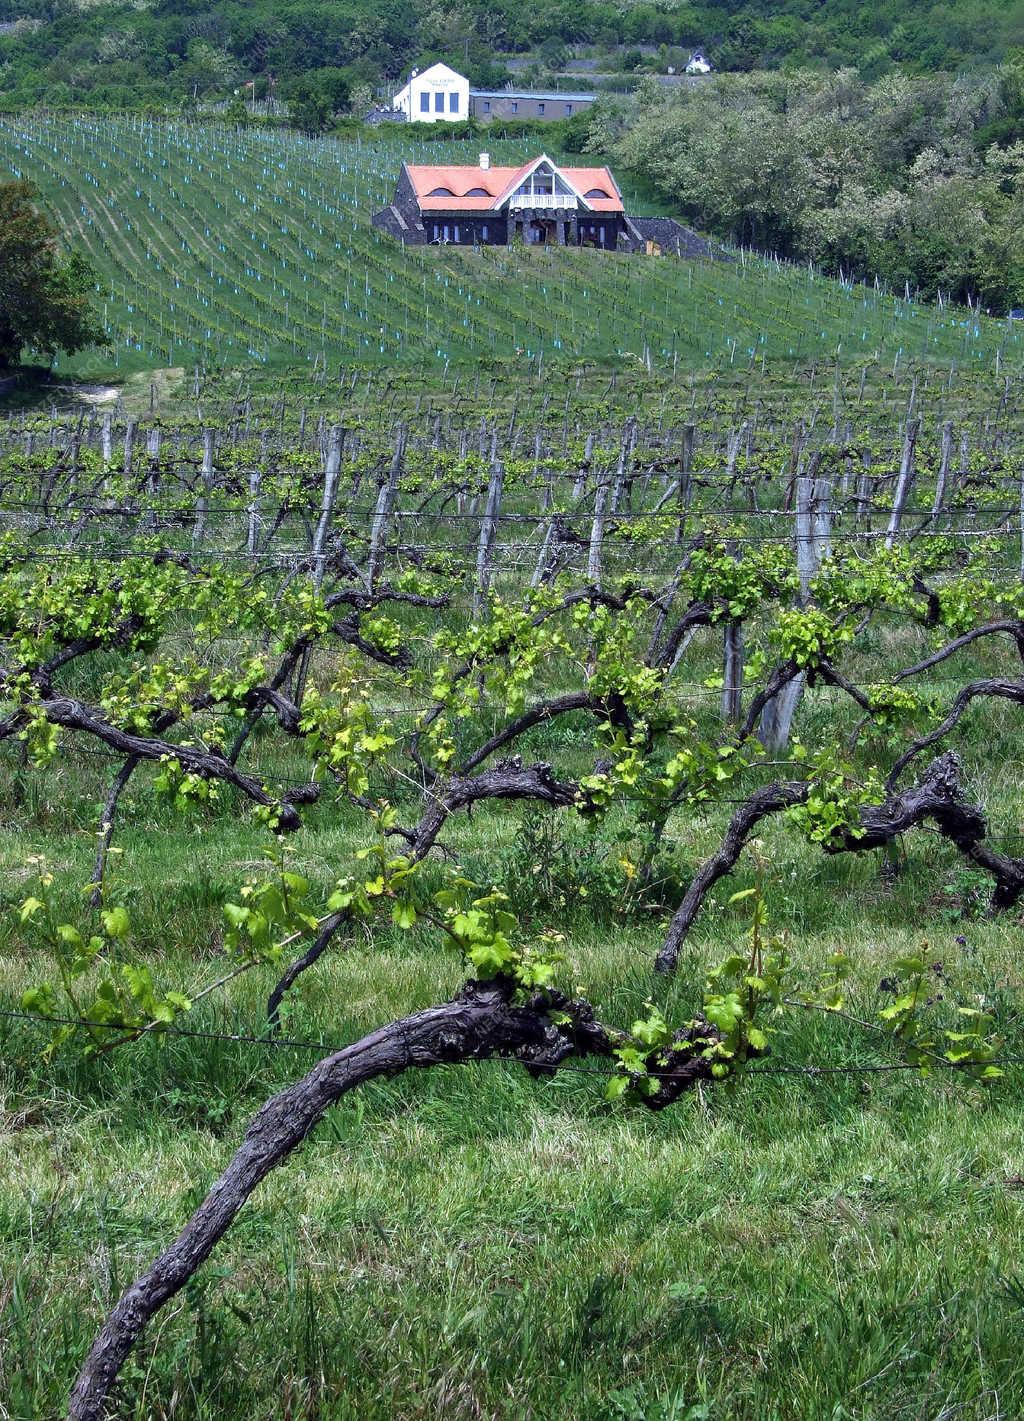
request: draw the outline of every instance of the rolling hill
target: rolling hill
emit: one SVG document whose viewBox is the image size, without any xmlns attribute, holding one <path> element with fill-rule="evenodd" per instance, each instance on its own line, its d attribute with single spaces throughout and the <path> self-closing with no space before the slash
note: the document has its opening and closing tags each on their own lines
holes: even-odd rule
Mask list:
<svg viewBox="0 0 1024 1421">
<path fill-rule="evenodd" d="M 417 145 L 404 136 L 378 144 L 306 139 L 284 131 L 256 131 L 127 117 L 53 115 L 0 117 L 0 175 L 32 179 L 71 243 L 90 257 L 98 274 L 97 299 L 112 345 L 108 358 L 80 358 L 73 369 L 251 365 L 273 367 L 335 361 L 422 365 L 522 358 L 640 361 L 654 365 L 739 364 L 800 358 L 921 358 L 983 369 L 1021 349 L 1016 323 L 990 321 L 958 308 L 938 309 L 744 254 L 726 262 L 698 263 L 577 251 L 404 249 L 372 229 L 369 216 L 389 195 L 402 159 L 417 156 Z M 491 145 L 496 161 L 522 159 L 528 150 L 523 140 Z M 451 144 L 452 161 L 475 159 L 474 146 Z"/>
</svg>

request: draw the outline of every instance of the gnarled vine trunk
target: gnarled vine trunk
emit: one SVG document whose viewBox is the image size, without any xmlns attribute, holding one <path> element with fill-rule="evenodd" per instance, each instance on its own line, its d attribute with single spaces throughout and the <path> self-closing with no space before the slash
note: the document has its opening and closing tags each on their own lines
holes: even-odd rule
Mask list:
<svg viewBox="0 0 1024 1421">
<path fill-rule="evenodd" d="M 553 1063 L 577 1046 L 554 1029 L 540 1010 L 512 1005 L 510 988 L 503 984 L 471 984 L 455 999 L 393 1022 L 319 1062 L 304 1078 L 280 1092 L 260 1109 L 248 1127 L 243 1142 L 179 1236 L 121 1296 L 96 1339 L 74 1387 L 69 1406 L 69 1421 L 103 1421 L 118 1372 L 150 1319 L 171 1298 L 176 1295 L 208 1257 L 260 1182 L 303 1142 L 331 1105 L 360 1084 L 411 1069 L 517 1053 L 539 1060 L 548 1055 Z"/>
<path fill-rule="evenodd" d="M 887 845 L 910 829 L 928 821 L 965 856 L 992 875 L 994 880 L 992 908 L 1011 907 L 1024 893 L 1024 861 L 1000 854 L 985 844 L 988 826 L 984 811 L 964 798 L 961 762 L 956 754 L 948 751 L 930 763 L 915 786 L 889 794 L 881 804 L 860 807 L 857 822 L 821 846 L 826 853 L 861 852 Z M 759 789 L 733 814 L 718 850 L 699 868 L 673 918 L 655 963 L 658 971 L 673 972 L 683 942 L 712 887 L 734 867 L 756 826 L 766 817 L 804 803 L 813 789 L 810 782 L 784 781 Z"/>
</svg>

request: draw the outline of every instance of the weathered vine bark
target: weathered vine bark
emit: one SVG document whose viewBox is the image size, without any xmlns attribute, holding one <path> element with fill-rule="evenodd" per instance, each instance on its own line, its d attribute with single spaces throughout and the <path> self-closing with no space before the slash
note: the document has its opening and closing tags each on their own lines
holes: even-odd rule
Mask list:
<svg viewBox="0 0 1024 1421">
<path fill-rule="evenodd" d="M 299 827 L 300 819 L 293 805 L 299 802 L 308 803 L 317 798 L 320 787 L 314 784 L 299 786 L 287 792 L 279 802 L 267 793 L 259 781 L 241 772 L 223 756 L 189 746 L 178 745 L 155 736 L 145 736 L 125 731 L 108 720 L 97 710 L 71 697 L 57 696 L 39 699 L 38 706 L 50 723 L 89 734 L 127 757 L 146 760 L 176 759 L 186 771 L 227 782 L 258 804 L 270 807 L 280 806 L 280 828 L 291 831 Z"/>
<path fill-rule="evenodd" d="M 609 1055 L 621 1035 L 595 1020 L 590 1004 L 553 993 L 539 994 L 520 1006 L 514 981 L 499 979 L 487 983 L 469 982 L 454 999 L 391 1023 L 320 1061 L 304 1078 L 275 1095 L 254 1115 L 241 1145 L 176 1239 L 121 1296 L 94 1342 L 69 1399 L 68 1421 L 104 1421 L 119 1372 L 150 1319 L 186 1285 L 206 1260 L 261 1181 L 306 1139 L 331 1105 L 362 1084 L 409 1070 L 502 1057 L 518 1060 L 532 1074 L 547 1076 L 569 1057 Z M 643 1102 L 652 1110 L 664 1109 L 699 1082 L 712 1082 L 712 1063 L 703 1056 L 703 1048 L 718 1032 L 701 1020 L 675 1037 L 659 1075 L 657 1093 Z"/>
<path fill-rule="evenodd" d="M 118 1372 L 150 1319 L 171 1298 L 176 1295 L 208 1257 L 260 1182 L 303 1142 L 331 1105 L 362 1083 L 412 1069 L 534 1050 L 535 1060 L 550 1055 L 553 1065 L 577 1045 L 555 1028 L 541 1010 L 512 1006 L 509 984 L 471 984 L 453 1000 L 389 1024 L 321 1061 L 303 1078 L 268 1101 L 254 1117 L 237 1152 L 177 1238 L 122 1295 L 96 1339 L 73 1389 L 68 1410 L 69 1421 L 103 1421 Z"/>
<path fill-rule="evenodd" d="M 414 859 L 422 858 L 430 851 L 450 814 L 482 800 L 493 799 L 537 800 L 558 807 L 567 807 L 578 803 L 580 789 L 574 784 L 555 780 L 550 764 L 540 763 L 525 768 L 518 756 L 501 762 L 493 768 L 474 776 L 454 776 L 446 781 L 436 783 L 429 793 L 429 802 L 414 832 L 411 853 Z"/>
<path fill-rule="evenodd" d="M 560 613 L 585 602 L 593 606 L 602 605 L 618 611 L 624 610 L 630 599 L 639 599 L 655 603 L 658 595 L 648 588 L 638 586 L 624 589 L 622 595 L 606 592 L 595 586 L 589 586 L 566 595 L 556 606 L 543 608 L 531 618 L 531 626 L 538 627 Z M 440 778 L 440 773 L 423 759 L 419 748 L 423 735 L 445 710 L 446 700 L 437 700 L 421 717 L 417 727 L 409 738 L 408 751 L 410 758 L 422 777 L 424 786 L 429 786 Z M 455 686 L 480 669 L 481 662 L 472 656 L 450 673 L 449 684 Z M 509 638 L 507 642 L 492 649 L 492 656 L 503 656 L 513 649 L 515 638 Z"/>
<path fill-rule="evenodd" d="M 753 830 L 766 817 L 805 800 L 809 792 L 808 784 L 797 782 L 780 782 L 757 791 L 733 815 L 719 848 L 697 871 L 670 923 L 668 932 L 656 958 L 656 969 L 661 973 L 675 970 L 681 945 L 712 887 L 734 867 Z"/>
<path fill-rule="evenodd" d="M 464 760 L 459 768 L 459 775 L 469 774 L 499 749 L 517 738 L 532 727 L 572 711 L 587 710 L 606 716 L 611 714 L 607 702 L 586 691 L 573 692 L 538 703 L 510 722 Z"/>
<path fill-rule="evenodd" d="M 892 680 L 894 684 L 913 676 L 919 675 L 944 661 L 961 649 L 979 639 L 990 635 L 1007 634 L 1014 638 L 1022 660 L 1024 660 L 1024 622 L 1016 620 L 1000 620 L 971 630 L 955 638 L 931 655 L 893 675 Z"/>
<path fill-rule="evenodd" d="M 963 798 L 961 761 L 950 751 L 930 763 L 916 786 L 888 796 L 882 804 L 861 807 L 856 832 L 848 831 L 822 846 L 825 853 L 862 852 L 884 846 L 920 823 L 930 821 L 959 851 L 992 874 L 994 879 L 993 908 L 1010 907 L 1024 892 L 1024 863 L 996 853 L 983 843 L 989 829 L 982 809 Z M 656 969 L 667 973 L 675 969 L 681 945 L 711 888 L 735 866 L 753 830 L 766 817 L 805 802 L 811 789 L 808 783 L 791 781 L 775 783 L 755 792 L 733 815 L 718 850 L 700 867 L 675 914 L 656 958 Z"/>
<path fill-rule="evenodd" d="M 302 974 L 316 964 L 332 941 L 336 933 L 343 924 L 349 921 L 350 915 L 347 910 L 341 910 L 333 913 L 321 923 L 320 930 L 308 949 L 293 960 L 282 974 L 268 998 L 266 1012 L 268 1025 L 275 1033 L 280 1028 L 280 1008 L 286 994 Z"/>
<path fill-rule="evenodd" d="M 689 637 L 698 627 L 710 625 L 715 610 L 711 603 L 695 602 L 688 607 L 682 617 L 668 630 L 660 644 L 654 645 L 652 636 L 652 648 L 648 657 L 648 664 L 668 669 L 674 667 L 677 656 Z"/>
<path fill-rule="evenodd" d="M 908 764 L 924 750 L 939 742 L 958 724 L 974 699 L 985 697 L 1005 699 L 1024 705 L 1024 683 L 997 679 L 979 679 L 963 687 L 956 697 L 950 710 L 939 726 L 914 741 L 893 765 L 886 782 L 887 788 L 891 790 Z"/>
<path fill-rule="evenodd" d="M 92 907 L 99 907 L 102 901 L 103 881 L 112 838 L 119 800 L 140 760 L 137 755 L 130 755 L 121 766 L 114 779 L 104 805 L 99 834 L 97 854 L 91 879 L 92 890 L 90 901 Z"/>
<path fill-rule="evenodd" d="M 760 721 L 758 735 L 767 749 L 777 748 L 768 742 L 775 735 L 774 721 L 768 722 L 765 710 L 774 703 L 780 694 L 797 678 L 802 678 L 804 674 L 793 660 L 788 660 L 777 665 L 760 691 L 755 694 L 750 703 L 739 734 L 744 739 L 753 734 Z"/>
<path fill-rule="evenodd" d="M 428 803 L 415 829 L 396 828 L 392 832 L 408 842 L 410 859 L 416 863 L 431 852 L 449 814 L 488 799 L 534 799 L 556 807 L 568 807 L 579 802 L 578 787 L 555 780 L 548 765 L 540 764 L 524 768 L 519 758 L 507 759 L 490 771 L 474 776 L 469 773 L 497 750 L 537 723 L 571 711 L 587 709 L 616 720 L 616 707 L 586 693 L 575 693 L 540 704 L 525 712 L 471 755 L 455 775 L 427 790 Z M 279 1027 L 281 1002 L 298 978 L 317 963 L 349 916 L 347 912 L 336 912 L 326 919 L 312 945 L 289 964 L 267 999 L 267 1022 L 274 1031 Z"/>
</svg>

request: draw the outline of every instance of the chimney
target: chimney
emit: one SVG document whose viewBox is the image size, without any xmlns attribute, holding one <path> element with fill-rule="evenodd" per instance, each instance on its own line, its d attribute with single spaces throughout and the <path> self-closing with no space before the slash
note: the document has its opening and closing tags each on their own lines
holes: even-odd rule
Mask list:
<svg viewBox="0 0 1024 1421">
<path fill-rule="evenodd" d="M 481 153 L 479 157 L 479 166 L 481 170 L 488 170 L 490 167 L 490 155 L 487 153 Z"/>
</svg>

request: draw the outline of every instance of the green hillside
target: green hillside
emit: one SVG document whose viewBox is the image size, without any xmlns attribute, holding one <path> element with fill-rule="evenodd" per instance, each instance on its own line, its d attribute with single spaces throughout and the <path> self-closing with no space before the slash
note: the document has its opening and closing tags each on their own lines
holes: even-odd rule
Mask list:
<svg viewBox="0 0 1024 1421">
<path fill-rule="evenodd" d="M 701 0 L 693 3 L 527 0 L 465 0 L 459 5 L 413 6 L 393 0 L 335 0 L 328 6 L 313 0 L 220 0 L 204 5 L 184 0 L 76 4 L 69 0 L 0 0 L 0 67 L 0 91 L 18 104 L 86 102 L 100 106 L 166 105 L 231 94 L 232 86 L 273 76 L 286 96 L 308 81 L 342 102 L 433 58 L 453 58 L 483 85 L 502 78 L 507 56 L 528 56 L 556 70 L 565 63 L 567 46 L 587 53 L 601 69 L 631 75 L 639 64 L 679 65 L 696 45 L 706 46 L 719 71 L 775 70 L 784 64 L 831 68 L 855 65 L 869 78 L 898 67 L 908 72 L 957 72 L 962 66 L 1000 63 L 1010 48 L 1024 44 L 1024 9 L 1019 0 L 911 0 L 831 0 L 826 4 L 795 0 Z"/>
<path fill-rule="evenodd" d="M 794 358 L 921 358 L 985 368 L 1021 350 L 1016 325 L 889 298 L 872 289 L 835 283 L 809 271 L 746 257 L 704 264 L 578 251 L 405 249 L 374 231 L 369 217 L 389 196 L 402 159 L 427 151 L 404 138 L 385 145 L 306 140 L 284 132 L 93 117 L 53 116 L 0 119 L 0 174 L 32 179 L 71 243 L 90 257 L 98 274 L 97 303 L 110 336 L 111 356 L 80 358 L 75 370 L 151 366 L 311 364 L 320 360 L 432 364 L 481 359 L 649 360 L 652 365 L 763 362 Z M 491 146 L 496 161 L 527 156 L 523 140 Z M 475 161 L 476 148 L 453 143 L 444 156 Z"/>
</svg>

